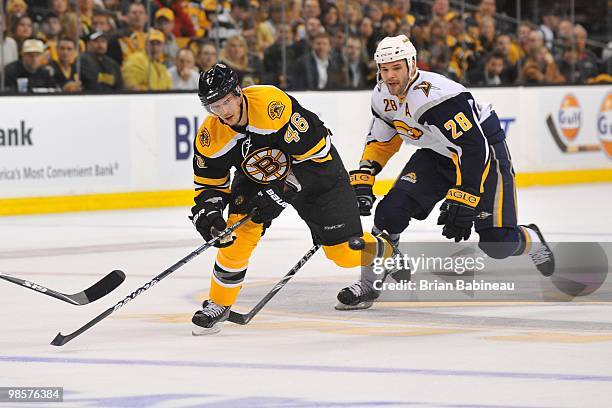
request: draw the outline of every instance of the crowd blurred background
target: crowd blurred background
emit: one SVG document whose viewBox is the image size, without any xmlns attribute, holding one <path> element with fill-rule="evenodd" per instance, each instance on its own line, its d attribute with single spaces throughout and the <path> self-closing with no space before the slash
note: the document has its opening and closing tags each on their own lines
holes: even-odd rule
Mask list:
<svg viewBox="0 0 612 408">
<path fill-rule="evenodd" d="M 197 89 L 198 74 L 220 61 L 238 71 L 243 86 L 254 84 L 273 84 L 289 90 L 370 89 L 376 82 L 376 66 L 372 58 L 378 42 L 386 36 L 406 34 L 417 47 L 419 68 L 441 73 L 469 86 L 612 83 L 612 13 L 607 0 L 343 0 L 156 0 L 144 1 L 112 0 L 0 0 L 0 92 L 11 93 L 41 92 L 99 92 Z"/>
</svg>

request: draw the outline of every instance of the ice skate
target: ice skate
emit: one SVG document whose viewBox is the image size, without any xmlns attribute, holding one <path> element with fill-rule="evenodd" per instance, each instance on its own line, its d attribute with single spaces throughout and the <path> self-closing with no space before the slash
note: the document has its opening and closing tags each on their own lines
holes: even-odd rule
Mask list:
<svg viewBox="0 0 612 408">
<path fill-rule="evenodd" d="M 218 333 L 221 329 L 222 324 L 229 316 L 230 306 L 222 306 L 215 303 L 211 300 L 205 300 L 202 305 L 202 310 L 197 310 L 192 318 L 192 322 L 196 327 L 193 328 L 192 333 L 194 336 L 207 335 Z"/>
<path fill-rule="evenodd" d="M 539 242 L 533 242 L 532 247 L 528 253 L 529 256 L 532 260 L 538 270 L 543 276 L 548 277 L 554 273 L 555 265 L 554 255 L 544 238 L 543 235 L 539 229 L 535 224 L 528 224 L 526 227 L 534 231 L 537 235 L 539 239 Z"/>
</svg>

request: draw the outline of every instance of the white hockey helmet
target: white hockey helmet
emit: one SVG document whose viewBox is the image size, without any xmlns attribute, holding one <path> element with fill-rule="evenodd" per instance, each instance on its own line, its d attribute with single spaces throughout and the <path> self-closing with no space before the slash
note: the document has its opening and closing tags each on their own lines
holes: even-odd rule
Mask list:
<svg viewBox="0 0 612 408">
<path fill-rule="evenodd" d="M 417 75 L 416 58 L 417 53 L 416 49 L 406 35 L 402 34 L 394 37 L 385 37 L 378 45 L 374 55 L 375 62 L 379 65 L 385 63 L 397 61 L 405 59 L 406 60 L 409 73 L 409 79 L 411 80 Z"/>
</svg>

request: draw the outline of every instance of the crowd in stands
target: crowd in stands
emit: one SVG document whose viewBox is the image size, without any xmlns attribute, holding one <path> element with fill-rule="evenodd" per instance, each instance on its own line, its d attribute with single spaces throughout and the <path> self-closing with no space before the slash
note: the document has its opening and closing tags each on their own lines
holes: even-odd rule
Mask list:
<svg viewBox="0 0 612 408">
<path fill-rule="evenodd" d="M 151 0 L 147 2 L 120 0 L 0 0 L 4 2 L 0 20 L 0 66 L 3 70 L 4 89 L 11 92 L 189 90 L 197 89 L 199 73 L 222 61 L 238 72 L 243 86 L 254 84 L 272 84 L 288 89 L 361 89 L 375 85 L 377 69 L 372 57 L 379 41 L 386 36 L 407 34 L 418 49 L 418 67 L 444 74 L 466 85 L 567 84 L 612 82 L 610 49 L 590 49 L 587 45 L 588 32 L 584 26 L 572 23 L 560 10 L 545 10 L 540 24 L 524 21 L 517 25 L 497 14 L 495 0 L 474 0 L 472 11 L 451 8 L 448 0 L 216 0 Z"/>
</svg>

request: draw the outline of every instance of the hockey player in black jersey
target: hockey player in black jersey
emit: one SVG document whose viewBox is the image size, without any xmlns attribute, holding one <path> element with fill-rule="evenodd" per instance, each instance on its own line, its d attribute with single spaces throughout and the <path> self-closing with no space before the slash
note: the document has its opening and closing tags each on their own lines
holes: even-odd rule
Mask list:
<svg viewBox="0 0 612 408">
<path fill-rule="evenodd" d="M 389 192 L 376 206 L 373 232 L 386 231 L 395 241 L 408 226 L 411 219 L 424 220 L 439 201 L 443 200 L 438 221 L 444 237 L 458 241 L 469 239 L 473 226 L 479 235 L 479 247 L 490 257 L 500 259 L 527 253 L 544 276 L 550 276 L 554 271 L 554 258 L 537 225 L 517 225 L 514 172 L 504 133 L 495 112 L 490 105 L 480 105 L 465 87 L 441 75 L 417 69 L 415 48 L 405 35 L 383 38 L 378 46 L 374 57 L 378 66 L 380 79 L 372 94 L 372 121 L 358 170 L 350 171 L 351 182 L 355 189 L 361 215 L 369 216 L 375 199 L 372 188 L 376 176 L 404 142 L 419 147 L 409 160 Z M 362 267 L 362 277 L 358 282 L 340 291 L 336 308 L 340 310 L 369 308 L 378 296 L 372 284 L 377 277 Z"/>
<path fill-rule="evenodd" d="M 357 200 L 348 175 L 338 154 L 331 142 L 331 133 L 317 115 L 301 106 L 297 100 L 274 86 L 260 85 L 241 88 L 236 73 L 223 64 L 218 64 L 200 76 L 199 95 L 201 102 L 210 114 L 201 126 L 195 139 L 193 164 L 195 188 L 195 204 L 192 209 L 192 222 L 206 241 L 256 208 L 258 213 L 251 220 L 236 229 L 235 236 L 220 243 L 211 280 L 210 297 L 194 315 L 192 322 L 199 327 L 193 334 L 204 334 L 218 331 L 220 323 L 228 318 L 230 308 L 235 302 L 245 276 L 249 259 L 264 231 L 286 206 L 292 205 L 308 226 L 315 241 L 321 244 L 326 256 L 341 267 L 353 267 L 371 264 L 376 256 L 390 256 L 394 249 L 383 233 L 377 236 L 362 231 Z M 356 250 L 356 245 L 348 246 L 351 239 L 367 244 L 363 250 Z M 230 207 L 227 219 L 223 214 L 225 207 Z M 230 172 L 235 169 L 233 179 Z"/>
</svg>

